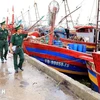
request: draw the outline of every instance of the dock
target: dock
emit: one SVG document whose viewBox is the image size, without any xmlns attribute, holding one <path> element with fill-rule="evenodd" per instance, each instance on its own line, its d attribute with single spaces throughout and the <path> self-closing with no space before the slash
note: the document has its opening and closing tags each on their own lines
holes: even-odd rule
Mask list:
<svg viewBox="0 0 100 100">
<path fill-rule="evenodd" d="M 43 63 L 33 58 L 32 58 L 25 54 L 25 60 L 23 66 L 24 71 L 20 71 L 19 69 L 19 73 L 15 74 L 13 63 L 13 57 L 9 52 L 7 62 L 1 63 L 0 64 L 0 100 L 100 100 L 100 94 L 96 93 L 86 86 L 76 81 L 64 74 L 59 72 L 56 70 L 49 67 Z"/>
</svg>

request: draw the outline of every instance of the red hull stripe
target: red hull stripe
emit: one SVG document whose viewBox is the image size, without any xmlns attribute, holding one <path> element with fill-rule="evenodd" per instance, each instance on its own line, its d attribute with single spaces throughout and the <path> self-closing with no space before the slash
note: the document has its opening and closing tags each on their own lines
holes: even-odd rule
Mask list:
<svg viewBox="0 0 100 100">
<path fill-rule="evenodd" d="M 65 48 L 55 47 L 57 46 L 43 44 L 35 43 L 24 42 L 24 45 L 28 47 L 41 49 L 44 50 L 52 51 L 55 52 L 59 52 L 59 53 L 68 55 L 73 57 L 80 58 L 80 56 L 84 56 L 91 57 L 91 55 L 87 54 L 77 51 L 71 50 Z"/>
</svg>

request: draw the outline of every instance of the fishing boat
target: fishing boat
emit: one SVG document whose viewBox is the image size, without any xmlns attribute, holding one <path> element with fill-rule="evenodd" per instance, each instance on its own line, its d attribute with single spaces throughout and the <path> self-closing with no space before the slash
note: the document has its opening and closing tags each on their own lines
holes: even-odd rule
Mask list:
<svg viewBox="0 0 100 100">
<path fill-rule="evenodd" d="M 88 71 L 88 75 L 91 81 L 91 88 L 95 91 L 100 93 L 100 52 L 93 52 L 92 55 L 92 57 L 82 56 L 80 56 L 80 58 L 86 60 L 86 63 Z"/>
<path fill-rule="evenodd" d="M 87 61 L 88 74 L 92 84 L 92 89 L 95 91 L 100 93 L 100 52 L 95 52 L 91 55 L 93 56 L 93 61 L 89 61 L 91 60 Z"/>
<path fill-rule="evenodd" d="M 64 46 L 63 41 L 59 40 L 61 39 L 56 40 L 54 37 L 54 26 L 56 15 L 58 9 L 57 7 L 58 3 L 54 0 L 52 1 L 54 2 L 52 3 L 56 3 L 56 8 L 55 6 L 53 6 L 53 12 L 51 18 L 52 18 L 51 23 L 51 27 L 50 32 L 47 36 L 49 36 L 48 44 L 46 41 L 45 43 L 46 36 L 38 38 L 34 39 L 29 39 L 24 41 L 23 46 L 24 52 L 30 56 L 33 57 L 46 64 L 53 68 L 54 68 L 61 72 L 72 75 L 87 75 L 87 69 L 86 65 L 85 60 L 83 60 L 79 59 L 80 54 L 82 56 L 86 55 L 89 56 L 91 55 L 85 54 L 83 53 L 86 52 L 86 46 L 82 44 L 69 44 L 69 48 L 68 50 L 66 43 Z M 52 4 L 54 5 L 55 5 L 55 4 Z"/>
<path fill-rule="evenodd" d="M 83 44 L 86 45 L 87 51 L 94 51 L 96 47 L 96 44 L 94 43 L 95 41 L 94 40 L 94 36 L 96 27 L 94 26 L 86 25 L 84 26 L 75 26 L 76 32 L 76 36 L 78 37 L 74 38 L 70 38 L 72 39 L 68 38 L 70 39 L 61 38 L 62 41 L 68 43 L 68 44 L 71 43 Z"/>
<path fill-rule="evenodd" d="M 68 44 L 71 43 L 83 44 L 86 45 L 87 51 L 94 51 L 96 47 L 96 44 L 93 42 L 95 42 L 95 38 L 96 26 L 92 25 L 78 25 L 73 27 L 76 28 L 74 30 L 74 34 L 73 33 L 73 31 L 71 30 L 70 30 L 65 33 L 69 35 L 69 37 L 68 35 L 66 39 L 65 38 L 61 38 L 62 41 L 68 43 Z M 72 37 L 70 36 L 70 35 L 75 35 Z"/>
<path fill-rule="evenodd" d="M 100 44 L 99 43 L 99 38 L 98 37 L 100 36 L 99 33 L 99 19 L 100 21 L 99 16 L 100 8 L 99 3 L 100 5 L 100 0 L 98 0 L 97 7 L 98 5 L 97 14 L 97 18 L 96 31 L 96 35 L 95 33 L 96 39 L 96 43 L 95 41 L 96 45 L 96 52 L 94 52 L 92 53 L 92 57 L 88 57 L 84 56 L 80 58 L 86 60 L 86 64 L 88 69 L 88 75 L 91 81 L 92 85 L 92 89 L 95 91 L 100 93 L 100 52 L 98 48 Z"/>
<path fill-rule="evenodd" d="M 87 70 L 86 65 L 84 60 L 79 59 L 79 56 L 81 55 L 83 56 L 87 54 L 85 54 L 80 51 L 81 52 L 73 50 L 64 48 L 63 47 L 59 47 L 54 45 L 50 45 L 41 43 L 36 43 L 35 41 L 29 40 L 28 41 L 24 41 L 23 47 L 26 54 L 27 54 L 32 57 L 33 57 L 46 64 L 53 68 L 54 68 L 61 72 L 69 74 L 78 75 L 87 75 Z M 80 49 L 80 47 L 77 48 Z M 80 46 L 82 46 L 81 44 Z"/>
<path fill-rule="evenodd" d="M 96 31 L 95 38 L 96 42 L 95 40 L 96 48 L 96 52 L 92 52 L 92 56 L 91 57 L 85 56 L 80 56 L 80 59 L 82 59 L 86 61 L 86 63 L 88 71 L 88 75 L 91 81 L 92 89 L 97 92 L 100 93 L 100 52 L 98 48 L 100 44 L 99 43 L 99 35 L 100 37 L 99 32 L 99 19 L 100 21 L 99 16 L 100 8 L 99 3 L 100 5 L 100 0 L 98 0 L 98 4 L 97 2 L 98 6 L 97 13 L 97 18 Z"/>
</svg>

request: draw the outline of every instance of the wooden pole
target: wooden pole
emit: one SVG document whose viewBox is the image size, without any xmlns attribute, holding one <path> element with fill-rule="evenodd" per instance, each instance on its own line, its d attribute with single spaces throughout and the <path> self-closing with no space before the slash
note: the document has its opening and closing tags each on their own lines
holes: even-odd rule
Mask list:
<svg viewBox="0 0 100 100">
<path fill-rule="evenodd" d="M 57 8 L 55 6 L 53 9 L 54 11 L 52 15 L 51 27 L 50 31 L 49 40 L 49 45 L 52 45 L 53 44 L 53 40 L 54 30 L 55 22 L 56 16 L 56 12 Z"/>
<path fill-rule="evenodd" d="M 14 23 L 14 6 L 12 6 L 12 26 Z"/>
</svg>

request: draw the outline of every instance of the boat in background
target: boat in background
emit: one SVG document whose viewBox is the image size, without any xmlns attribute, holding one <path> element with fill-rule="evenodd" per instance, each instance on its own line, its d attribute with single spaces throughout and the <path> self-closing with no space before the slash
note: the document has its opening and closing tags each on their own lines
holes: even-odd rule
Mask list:
<svg viewBox="0 0 100 100">
<path fill-rule="evenodd" d="M 65 27 L 66 34 L 67 38 L 65 39 L 61 39 L 61 41 L 68 43 L 66 44 L 73 43 L 82 44 L 86 45 L 87 51 L 94 51 L 96 47 L 95 40 L 96 25 L 91 23 L 84 25 L 77 25 L 79 24 L 75 25 L 74 24 L 72 19 L 72 15 L 71 17 L 72 13 L 73 13 L 82 7 L 78 5 L 78 7 L 76 7 L 76 9 L 70 12 L 69 5 L 68 7 L 68 2 L 67 0 L 63 0 L 63 1 L 65 5 L 64 4 L 65 12 L 65 16 L 61 19 L 57 25 L 58 26 Z M 71 23 L 73 27 L 71 29 Z M 66 23 L 65 25 L 63 24 Z"/>
<path fill-rule="evenodd" d="M 87 51 L 94 51 L 96 47 L 96 44 L 93 42 L 95 42 L 94 37 L 96 27 L 94 26 L 87 25 L 83 26 L 75 26 L 76 32 L 76 34 L 75 32 L 73 37 L 71 37 L 69 36 L 69 39 L 60 38 L 62 39 L 60 40 L 66 43 L 67 43 L 66 46 L 67 44 L 72 43 L 82 44 L 86 45 Z M 70 35 L 72 33 L 68 34 Z"/>
</svg>

